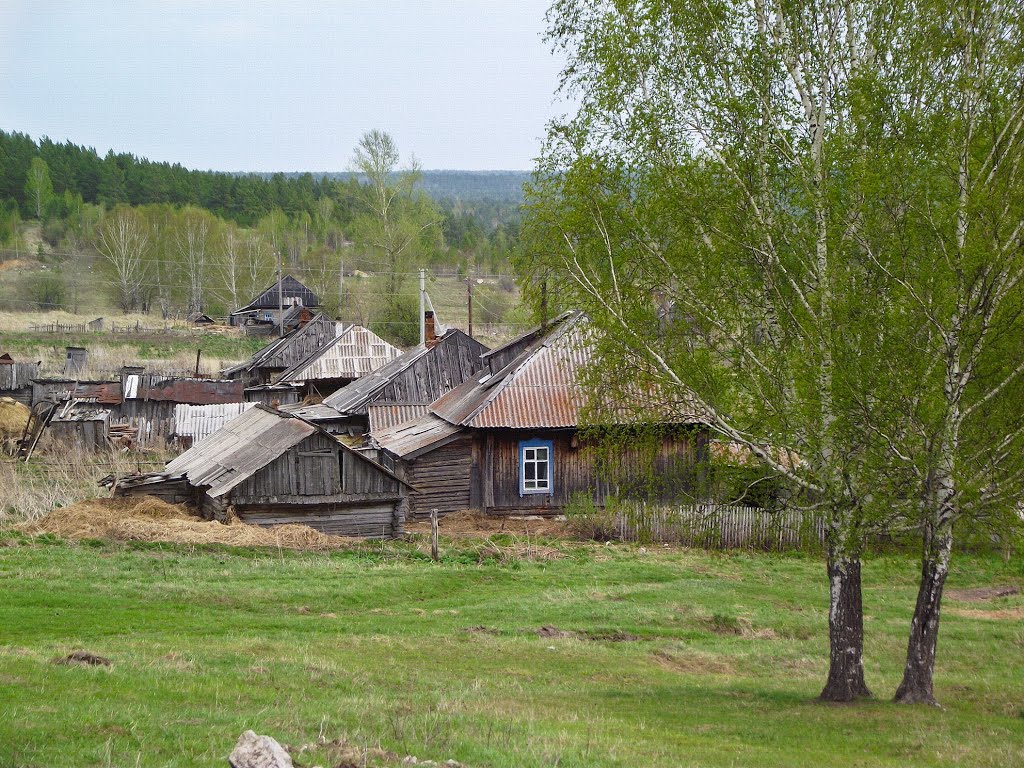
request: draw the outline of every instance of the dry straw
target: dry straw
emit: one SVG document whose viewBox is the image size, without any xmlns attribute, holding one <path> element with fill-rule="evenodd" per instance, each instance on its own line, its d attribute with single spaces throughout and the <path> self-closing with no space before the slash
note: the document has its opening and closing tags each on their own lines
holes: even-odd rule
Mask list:
<svg viewBox="0 0 1024 768">
<path fill-rule="evenodd" d="M 216 544 L 251 547 L 277 547 L 289 549 L 316 551 L 335 550 L 351 546 L 355 540 L 344 537 L 324 534 L 304 525 L 285 525 L 266 527 L 245 524 L 236 519 L 225 523 L 203 520 L 191 513 L 187 506 L 172 505 L 152 497 L 129 498 L 93 499 L 55 510 L 38 520 L 21 524 L 18 528 L 29 535 L 51 534 L 70 539 L 98 539 L 122 541 L 166 542 L 184 544 Z"/>
</svg>

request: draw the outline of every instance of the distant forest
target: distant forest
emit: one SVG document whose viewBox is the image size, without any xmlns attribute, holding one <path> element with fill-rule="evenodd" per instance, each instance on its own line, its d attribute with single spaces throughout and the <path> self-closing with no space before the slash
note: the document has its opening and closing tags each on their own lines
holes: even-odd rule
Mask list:
<svg viewBox="0 0 1024 768">
<path fill-rule="evenodd" d="M 226 312 L 238 305 L 274 275 L 276 262 L 325 293 L 342 272 L 366 271 L 387 274 L 385 295 L 356 306 L 356 294 L 339 296 L 331 310 L 363 319 L 401 313 L 409 324 L 405 277 L 418 266 L 463 274 L 508 274 L 510 256 L 518 242 L 524 172 L 403 171 L 393 139 L 379 132 L 367 133 L 393 143 L 389 170 L 372 180 L 364 173 L 236 173 L 198 170 L 110 151 L 101 157 L 93 148 L 0 130 L 0 260 L 36 256 L 41 266 L 21 275 L 17 287 L 8 276 L 8 297 L 0 296 L 1 304 L 45 309 L 77 306 L 77 264 L 94 264 L 106 276 L 110 302 L 126 311 L 159 311 L 164 315 L 203 311 Z M 383 187 L 395 203 L 381 210 L 377 205 Z"/>
</svg>

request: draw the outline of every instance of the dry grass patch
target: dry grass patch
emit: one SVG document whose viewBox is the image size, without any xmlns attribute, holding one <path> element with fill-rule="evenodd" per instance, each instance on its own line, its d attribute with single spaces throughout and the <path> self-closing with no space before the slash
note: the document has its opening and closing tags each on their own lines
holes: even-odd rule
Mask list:
<svg viewBox="0 0 1024 768">
<path fill-rule="evenodd" d="M 722 658 L 708 653 L 689 650 L 685 652 L 674 652 L 663 650 L 657 650 L 651 655 L 651 659 L 657 666 L 670 671 L 691 675 L 703 675 L 707 674 L 720 675 L 734 675 L 736 670 L 733 664 Z"/>
<path fill-rule="evenodd" d="M 303 525 L 287 525 L 264 527 L 246 524 L 236 520 L 225 523 L 202 520 L 184 505 L 172 505 L 152 497 L 95 499 L 56 510 L 37 520 L 18 525 L 19 530 L 30 535 L 51 534 L 70 539 L 101 539 L 119 541 L 137 541 L 203 545 L 214 544 L 247 547 L 276 547 L 309 551 L 328 551 L 350 547 L 358 540 L 325 534 Z"/>
</svg>

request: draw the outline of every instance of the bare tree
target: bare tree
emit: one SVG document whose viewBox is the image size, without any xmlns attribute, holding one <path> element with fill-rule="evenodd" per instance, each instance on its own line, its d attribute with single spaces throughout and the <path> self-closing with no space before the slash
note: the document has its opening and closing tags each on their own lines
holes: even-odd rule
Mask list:
<svg viewBox="0 0 1024 768">
<path fill-rule="evenodd" d="M 146 261 L 150 243 L 149 236 L 145 223 L 136 211 L 126 206 L 119 206 L 107 214 L 100 223 L 96 235 L 96 248 L 114 269 L 119 306 L 126 312 L 138 309 L 147 272 Z"/>
</svg>

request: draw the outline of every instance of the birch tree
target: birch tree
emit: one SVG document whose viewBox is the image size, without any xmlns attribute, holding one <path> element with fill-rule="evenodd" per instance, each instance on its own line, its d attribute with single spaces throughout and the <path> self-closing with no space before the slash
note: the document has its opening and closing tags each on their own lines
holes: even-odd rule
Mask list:
<svg viewBox="0 0 1024 768">
<path fill-rule="evenodd" d="M 904 675 L 895 700 L 935 704 L 933 684 L 942 596 L 952 557 L 955 527 L 1018 528 L 1024 492 L 1024 419 L 1019 405 L 1024 394 L 1024 316 L 1024 184 L 1019 167 L 1024 156 L 1024 11 L 1019 4 L 983 0 L 971 3 L 937 2 L 910 4 L 894 59 L 901 64 L 891 92 L 893 134 L 898 132 L 902 151 L 889 153 L 884 164 L 888 172 L 878 190 L 889 227 L 898 234 L 898 247 L 882 250 L 867 242 L 863 249 L 885 281 L 891 309 L 880 327 L 893 354 L 881 361 L 889 419 L 876 431 L 897 487 L 917 490 L 903 499 L 922 534 L 921 580 L 909 635 Z"/>
<path fill-rule="evenodd" d="M 864 677 L 861 560 L 865 537 L 890 514 L 872 493 L 872 460 L 850 394 L 869 388 L 870 362 L 882 353 L 872 325 L 878 277 L 868 267 L 860 242 L 890 237 L 888 231 L 862 232 L 873 198 L 878 62 L 874 52 L 889 49 L 895 30 L 871 4 L 845 2 L 789 3 L 771 2 L 689 4 L 659 0 L 628 4 L 583 0 L 561 0 L 549 14 L 550 40 L 568 56 L 562 84 L 581 104 L 574 117 L 552 126 L 532 194 L 527 233 L 538 246 L 522 264 L 527 275 L 547 275 L 565 299 L 588 310 L 604 331 L 605 359 L 627 361 L 630 370 L 699 400 L 715 433 L 746 448 L 799 491 L 802 506 L 827 515 L 830 664 L 822 699 L 845 702 L 870 694 Z"/>
<path fill-rule="evenodd" d="M 119 305 L 126 312 L 135 310 L 139 307 L 141 296 L 147 273 L 146 262 L 150 242 L 145 223 L 137 212 L 126 206 L 119 206 L 104 216 L 98 227 L 95 244 L 98 251 L 107 261 L 113 269 Z"/>
<path fill-rule="evenodd" d="M 47 163 L 41 157 L 34 157 L 28 170 L 25 190 L 26 194 L 32 205 L 36 218 L 41 220 L 47 204 L 53 196 L 53 187 Z"/>
<path fill-rule="evenodd" d="M 204 286 L 207 279 L 207 261 L 213 244 L 215 219 L 209 212 L 190 207 L 183 210 L 179 217 L 175 234 L 175 242 L 180 268 L 184 275 L 187 287 L 187 306 L 186 310 L 189 315 L 203 311 L 204 303 Z"/>
</svg>

